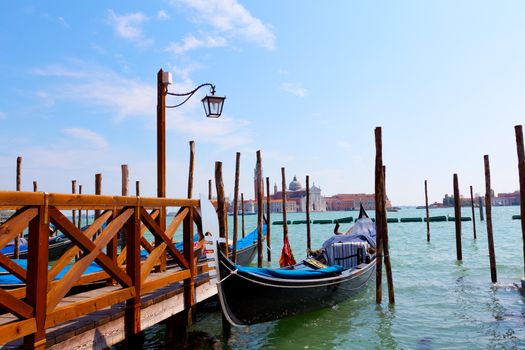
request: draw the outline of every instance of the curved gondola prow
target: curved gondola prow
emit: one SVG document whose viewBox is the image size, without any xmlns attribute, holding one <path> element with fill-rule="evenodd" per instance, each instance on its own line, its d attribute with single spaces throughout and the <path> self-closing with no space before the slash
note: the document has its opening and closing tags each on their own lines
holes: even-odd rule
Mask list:
<svg viewBox="0 0 525 350">
<path fill-rule="evenodd" d="M 358 217 L 358 219 L 366 218 L 370 218 L 369 217 L 364 208 L 361 202 L 360 203 L 360 209 Z"/>
</svg>

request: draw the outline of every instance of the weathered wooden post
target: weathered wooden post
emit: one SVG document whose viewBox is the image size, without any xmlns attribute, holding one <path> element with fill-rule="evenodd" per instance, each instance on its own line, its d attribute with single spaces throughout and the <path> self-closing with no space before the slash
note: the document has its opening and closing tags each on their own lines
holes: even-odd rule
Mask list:
<svg viewBox="0 0 525 350">
<path fill-rule="evenodd" d="M 212 182 L 211 178 L 208 182 L 208 199 L 211 200 L 212 198 Z"/>
<path fill-rule="evenodd" d="M 33 181 L 33 192 L 38 192 L 38 188 L 37 181 Z"/>
<path fill-rule="evenodd" d="M 157 146 L 157 197 L 162 198 L 166 198 L 166 124 L 165 120 L 166 114 L 166 101 L 167 83 L 163 82 L 164 71 L 160 69 L 157 74 Z M 166 207 L 162 206 L 156 219 L 156 221 L 162 231 L 165 232 L 166 228 Z M 159 261 L 159 265 L 155 266 L 155 272 L 166 271 L 166 256 L 162 255 Z M 164 242 L 159 237 L 155 236 L 155 247 L 160 245 Z"/>
<path fill-rule="evenodd" d="M 306 178 L 306 213 L 307 243 L 307 255 L 309 255 L 311 250 L 311 236 L 310 215 L 310 194 L 309 175 L 307 175 Z"/>
<path fill-rule="evenodd" d="M 479 196 L 478 199 L 479 203 L 479 207 L 480 221 L 484 221 L 483 204 L 483 200 L 481 196 Z"/>
<path fill-rule="evenodd" d="M 76 194 L 76 180 L 72 180 L 72 194 Z M 74 225 L 76 222 L 76 211 L 74 210 L 72 210 L 72 221 Z"/>
<path fill-rule="evenodd" d="M 16 178 L 16 191 L 21 191 L 21 175 L 22 157 L 18 155 L 17 159 Z M 20 236 L 24 234 L 22 233 L 18 235 L 17 235 L 14 240 L 14 250 L 13 254 L 15 259 L 19 259 L 20 241 Z"/>
<path fill-rule="evenodd" d="M 474 201 L 473 192 L 473 188 L 474 187 L 470 186 L 471 204 L 472 213 L 472 217 L 473 229 L 474 239 L 477 239 L 476 232 L 476 221 L 475 214 Z"/>
<path fill-rule="evenodd" d="M 283 167 L 281 168 L 282 184 L 282 204 L 283 224 L 283 240 L 284 238 L 285 240 L 288 235 L 287 211 L 286 204 L 286 185 L 285 168 Z"/>
<path fill-rule="evenodd" d="M 384 197 L 383 204 L 385 207 L 382 211 L 382 217 L 384 233 L 383 236 L 383 247 L 385 268 L 387 280 L 388 287 L 389 303 L 394 305 L 395 301 L 393 278 L 392 274 L 391 263 L 389 255 L 389 243 L 388 230 L 386 210 L 386 200 L 387 196 L 386 185 L 386 168 L 387 167 L 383 166 L 383 193 Z"/>
<path fill-rule="evenodd" d="M 519 180 L 520 188 L 520 209 L 521 219 L 522 241 L 523 247 L 524 271 L 525 269 L 525 153 L 524 146 L 522 125 L 516 125 L 515 128 L 516 143 L 517 147 L 518 163 Z M 521 283 L 523 288 L 525 288 L 525 271 Z"/>
<path fill-rule="evenodd" d="M 241 208 L 242 228 L 242 236 L 244 239 L 245 235 L 245 228 L 244 211 L 244 197 L 242 192 L 241 194 Z"/>
<path fill-rule="evenodd" d="M 195 148 L 195 144 L 194 140 L 189 142 L 190 150 L 189 164 L 188 185 L 188 194 L 187 198 L 190 199 L 192 198 L 193 182 L 194 172 L 194 168 Z"/>
<path fill-rule="evenodd" d="M 454 195 L 454 202 L 455 222 L 456 240 L 457 256 L 457 260 L 462 261 L 462 253 L 461 230 L 461 209 L 459 189 L 458 180 L 458 175 L 454 173 L 453 177 Z"/>
<path fill-rule="evenodd" d="M 257 240 L 257 263 L 258 267 L 262 267 L 263 259 L 262 239 L 263 221 L 263 216 L 264 210 L 263 206 L 262 171 L 262 161 L 261 152 L 259 149 L 256 153 L 257 158 L 256 167 L 256 185 L 257 207 L 257 233 L 258 231 Z"/>
<path fill-rule="evenodd" d="M 237 251 L 238 229 L 238 201 L 239 187 L 240 165 L 240 159 L 241 153 L 236 151 L 236 160 L 235 175 L 233 207 L 233 247 L 232 258 L 235 263 L 237 260 Z"/>
<path fill-rule="evenodd" d="M 376 148 L 375 169 L 375 205 L 376 227 L 376 243 L 377 247 L 376 252 L 376 304 L 382 304 L 382 273 L 383 251 L 383 244 L 384 226 L 382 209 L 384 209 L 384 198 L 385 200 L 384 191 L 384 176 L 382 156 L 382 144 L 381 127 L 375 127 L 375 144 Z"/>
<path fill-rule="evenodd" d="M 217 212 L 219 224 L 219 236 L 225 238 L 226 242 L 228 242 L 227 219 L 226 207 L 225 200 L 224 191 L 224 187 L 222 175 L 222 162 L 217 161 L 215 164 L 215 179 L 217 198 Z M 222 313 L 222 329 L 224 337 L 229 337 L 231 333 L 231 326 L 229 322 Z M 220 249 L 225 252 L 226 255 L 228 255 L 228 243 L 220 245 Z"/>
<path fill-rule="evenodd" d="M 140 181 L 137 180 L 136 183 L 136 196 L 140 196 Z"/>
<path fill-rule="evenodd" d="M 82 225 L 82 211 L 80 208 L 78 211 L 78 219 L 77 228 L 80 229 L 81 229 Z M 82 193 L 82 185 L 79 185 L 79 195 L 83 194 Z"/>
<path fill-rule="evenodd" d="M 122 179 L 121 183 L 122 189 L 122 196 L 128 196 L 129 192 L 128 190 L 129 180 L 129 172 L 128 165 L 124 164 L 122 164 L 121 167 L 121 173 Z"/>
<path fill-rule="evenodd" d="M 425 200 L 426 214 L 426 218 L 427 236 L 427 242 L 431 241 L 430 240 L 430 223 L 429 214 L 428 195 L 427 184 L 427 180 L 424 181 L 425 193 Z"/>
<path fill-rule="evenodd" d="M 271 218 L 270 220 L 271 210 L 271 205 L 270 188 L 269 177 L 266 177 L 266 192 L 267 196 L 266 200 L 267 206 L 266 214 L 267 218 L 266 227 L 266 236 L 267 252 L 267 256 L 268 262 L 271 262 L 271 241 L 270 226 Z"/>
<path fill-rule="evenodd" d="M 222 162 L 216 161 L 215 164 L 215 180 L 217 195 L 217 212 L 219 224 L 219 235 L 227 240 L 225 241 L 228 242 L 227 217 L 225 198 L 224 191 L 224 186 L 222 174 Z M 228 256 L 228 243 L 224 244 L 221 244 L 223 250 Z"/>
<path fill-rule="evenodd" d="M 497 283 L 497 278 L 496 263 L 494 247 L 493 234 L 492 217 L 491 210 L 492 206 L 491 189 L 490 164 L 488 155 L 484 155 L 485 186 L 486 218 L 487 234 L 489 254 L 490 267 L 491 275 L 491 279 L 493 283 Z"/>
<path fill-rule="evenodd" d="M 95 194 L 97 195 L 101 195 L 102 193 L 102 175 L 101 173 L 97 173 L 96 175 L 95 173 Z M 95 210 L 94 215 L 94 219 L 96 220 L 100 215 L 100 210 Z"/>
</svg>

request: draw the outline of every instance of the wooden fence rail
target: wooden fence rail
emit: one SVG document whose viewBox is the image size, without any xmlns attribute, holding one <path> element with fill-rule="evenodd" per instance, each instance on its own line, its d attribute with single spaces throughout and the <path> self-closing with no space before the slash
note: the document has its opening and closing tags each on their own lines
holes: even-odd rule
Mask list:
<svg viewBox="0 0 525 350">
<path fill-rule="evenodd" d="M 0 313 L 12 317 L 12 321 L 0 325 L 0 345 L 24 337 L 25 347 L 43 349 L 46 345 L 46 329 L 115 304 L 125 302 L 125 326 L 127 335 L 134 335 L 142 330 L 140 322 L 141 296 L 175 282 L 182 282 L 184 286 L 184 307 L 191 307 L 194 302 L 194 281 L 196 268 L 193 253 L 194 220 L 199 217 L 195 208 L 199 205 L 199 200 L 185 199 L 153 198 L 0 191 L 0 209 L 15 209 L 16 213 L 0 226 L 0 250 L 27 228 L 28 253 L 27 268 L 0 252 L 0 266 L 22 281 L 22 287 L 11 289 L 0 288 Z M 71 294 L 74 287 L 94 282 L 116 285 L 111 290 L 90 299 L 73 302 L 61 303 L 66 296 Z M 56 261 L 49 262 L 49 234 L 53 226 L 73 243 Z M 64 214 L 63 210 L 82 210 L 100 210 L 101 214 L 85 229 L 81 230 Z M 179 207 L 177 214 L 164 231 L 158 221 L 159 213 L 167 207 Z M 169 270 L 174 273 L 164 273 L 155 278 L 155 269 L 163 258 L 168 260 Z M 183 253 L 177 249 L 173 240 L 175 234 L 182 224 Z M 121 250 L 111 248 L 119 233 L 123 233 Z M 87 269 L 95 262 L 100 268 L 99 272 L 87 273 Z M 143 235 L 148 231 L 154 236 L 154 242 L 149 242 Z"/>
</svg>

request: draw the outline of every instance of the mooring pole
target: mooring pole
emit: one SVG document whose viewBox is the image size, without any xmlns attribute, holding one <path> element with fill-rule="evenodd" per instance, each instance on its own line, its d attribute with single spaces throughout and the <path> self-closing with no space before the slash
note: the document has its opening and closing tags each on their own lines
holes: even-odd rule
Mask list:
<svg viewBox="0 0 525 350">
<path fill-rule="evenodd" d="M 389 254 L 389 243 L 387 219 L 386 210 L 386 185 L 386 166 L 383 166 L 383 193 L 384 197 L 383 204 L 385 206 L 382 210 L 382 217 L 384 233 L 383 237 L 383 241 L 384 261 L 387 280 L 388 287 L 389 303 L 394 304 L 395 303 L 394 286 L 390 259 Z"/>
<path fill-rule="evenodd" d="M 189 163 L 188 183 L 188 187 L 187 198 L 190 199 L 192 198 L 193 183 L 194 173 L 194 168 L 195 148 L 195 142 L 193 141 L 189 141 L 190 150 Z"/>
<path fill-rule="evenodd" d="M 522 236 L 524 267 L 524 277 L 522 280 L 522 288 L 525 288 L 525 153 L 524 146 L 522 125 L 516 125 L 515 128 L 516 143 L 517 147 L 518 163 L 519 180 L 520 188 L 520 204 L 521 224 Z"/>
<path fill-rule="evenodd" d="M 461 211 L 460 198 L 458 180 L 458 175 L 454 173 L 453 177 L 454 195 L 455 222 L 456 240 L 457 258 L 458 262 L 462 260 L 462 253 L 461 230 Z"/>
<path fill-rule="evenodd" d="M 283 167 L 281 168 L 282 182 L 282 204 L 283 224 L 283 240 L 288 234 L 287 216 L 286 203 L 286 185 L 285 168 Z"/>
<path fill-rule="evenodd" d="M 76 180 L 72 180 L 72 194 L 76 194 Z M 72 210 L 72 221 L 74 225 L 76 222 L 76 211 L 74 210 Z"/>
<path fill-rule="evenodd" d="M 237 262 L 237 251 L 238 229 L 238 207 L 239 201 L 238 197 L 239 193 L 239 188 L 240 166 L 240 159 L 241 153 L 236 151 L 236 157 L 235 178 L 234 187 L 233 220 L 233 247 L 232 258 L 233 262 Z"/>
<path fill-rule="evenodd" d="M 241 227 L 242 231 L 242 236 L 244 239 L 245 235 L 245 228 L 244 211 L 244 197 L 242 192 L 241 194 L 241 215 L 242 223 Z"/>
<path fill-rule="evenodd" d="M 208 182 L 208 199 L 211 200 L 212 198 L 212 182 L 211 178 Z"/>
<path fill-rule="evenodd" d="M 167 85 L 163 83 L 163 75 L 164 71 L 160 69 L 157 75 L 157 197 L 162 198 L 166 197 L 166 125 L 165 121 L 166 109 L 166 99 Z M 157 224 L 163 233 L 166 229 L 166 207 L 162 206 L 156 220 Z M 166 270 L 166 256 L 162 255 L 159 261 L 159 265 L 154 269 L 158 272 Z M 155 236 L 155 247 L 160 245 L 164 242 L 159 237 Z"/>
<path fill-rule="evenodd" d="M 137 180 L 136 183 L 136 195 L 137 197 L 140 196 L 140 181 Z"/>
<path fill-rule="evenodd" d="M 266 198 L 267 208 L 266 212 L 267 216 L 266 229 L 266 234 L 267 254 L 267 258 L 268 262 L 271 262 L 271 245 L 270 224 L 271 220 L 270 218 L 271 212 L 270 185 L 269 181 L 269 177 L 266 177 L 266 191 L 267 195 Z"/>
<path fill-rule="evenodd" d="M 121 174 L 122 178 L 121 183 L 122 189 L 121 194 L 122 192 L 122 196 L 128 196 L 129 192 L 128 190 L 129 180 L 129 172 L 128 165 L 126 164 L 122 164 L 121 167 Z"/>
<path fill-rule="evenodd" d="M 21 175 L 22 157 L 18 155 L 17 159 L 16 178 L 16 191 L 21 191 Z M 17 235 L 14 240 L 14 250 L 13 254 L 15 259 L 19 259 L 20 245 L 20 236 L 24 234 L 22 233 L 18 235 Z"/>
<path fill-rule="evenodd" d="M 33 181 L 33 192 L 38 192 L 38 188 L 37 181 Z"/>
<path fill-rule="evenodd" d="M 479 203 L 479 207 L 480 221 L 484 221 L 483 204 L 483 200 L 481 196 L 479 196 L 478 199 Z"/>
<path fill-rule="evenodd" d="M 486 219 L 488 245 L 491 276 L 492 283 L 497 283 L 497 278 L 496 263 L 493 237 L 492 214 L 491 212 L 492 208 L 491 187 L 490 166 L 489 159 L 489 155 L 484 155 L 485 184 L 485 191 L 486 213 L 487 221 Z"/>
<path fill-rule="evenodd" d="M 306 178 L 306 210 L 307 240 L 307 255 L 310 255 L 311 247 L 311 242 L 310 211 L 310 194 L 309 175 L 307 175 Z"/>
<path fill-rule="evenodd" d="M 474 201 L 473 192 L 473 188 L 471 185 L 470 187 L 471 203 L 472 215 L 473 229 L 474 239 L 477 239 L 476 232 L 476 221 L 475 214 Z"/>
<path fill-rule="evenodd" d="M 263 259 L 262 239 L 263 219 L 264 208 L 263 207 L 262 170 L 262 165 L 261 152 L 259 149 L 256 153 L 257 158 L 256 169 L 256 185 L 257 207 L 257 233 L 258 231 L 257 240 L 257 263 L 258 267 L 262 267 Z"/>
<path fill-rule="evenodd" d="M 78 211 L 78 219 L 77 228 L 80 230 L 82 226 L 82 211 L 80 208 Z M 79 185 L 79 195 L 83 194 L 82 193 L 82 185 Z"/>
<path fill-rule="evenodd" d="M 427 184 L 427 180 L 424 181 L 425 193 L 425 200 L 426 214 L 426 218 L 427 236 L 427 242 L 431 241 L 430 240 L 430 227 L 429 214 L 428 195 Z"/>
<path fill-rule="evenodd" d="M 215 164 L 215 181 L 217 197 L 217 212 L 219 224 L 219 236 L 225 238 L 226 242 L 228 242 L 227 221 L 226 205 L 225 201 L 224 190 L 224 185 L 222 175 L 222 162 L 217 161 Z M 229 322 L 222 312 L 222 327 L 223 335 L 227 338 L 231 335 L 231 326 Z M 220 244 L 220 248 L 228 257 L 228 243 L 224 244 Z"/>
<path fill-rule="evenodd" d="M 376 243 L 377 247 L 376 254 L 376 304 L 382 304 L 382 273 L 383 251 L 383 237 L 384 233 L 382 211 L 384 208 L 384 176 L 382 156 L 382 142 L 381 127 L 375 127 L 375 134 L 376 157 L 375 162 L 375 205 L 376 227 Z"/>
</svg>

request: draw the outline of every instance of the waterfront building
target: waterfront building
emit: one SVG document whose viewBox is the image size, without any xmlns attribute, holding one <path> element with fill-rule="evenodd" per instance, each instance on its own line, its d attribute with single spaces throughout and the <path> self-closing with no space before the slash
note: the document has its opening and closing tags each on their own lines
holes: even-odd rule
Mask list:
<svg viewBox="0 0 525 350">
<path fill-rule="evenodd" d="M 343 211 L 358 210 L 361 203 L 366 210 L 375 210 L 375 194 L 370 194 L 361 193 L 357 194 L 337 194 L 331 197 L 327 197 L 326 199 L 327 211 Z M 391 203 L 387 196 L 385 205 L 387 209 L 392 207 Z"/>
<path fill-rule="evenodd" d="M 306 189 L 302 187 L 302 183 L 298 181 L 295 175 L 293 179 L 290 183 L 286 192 L 287 207 L 287 211 L 296 212 L 306 212 Z M 309 188 L 310 204 L 310 212 L 322 212 L 326 211 L 326 202 L 321 193 L 321 188 L 315 185 L 315 183 Z M 276 183 L 275 185 L 273 194 L 270 197 L 271 201 L 275 201 L 279 202 L 282 201 L 282 191 L 278 191 Z M 282 212 L 282 207 L 275 206 L 271 204 L 270 209 L 274 208 L 276 212 Z M 289 206 L 291 208 L 295 207 L 297 210 L 288 210 Z"/>
</svg>

